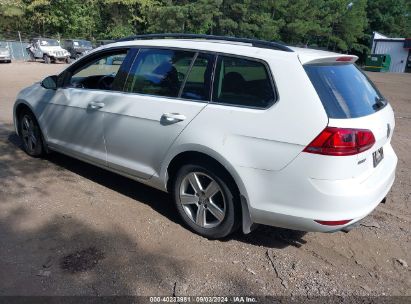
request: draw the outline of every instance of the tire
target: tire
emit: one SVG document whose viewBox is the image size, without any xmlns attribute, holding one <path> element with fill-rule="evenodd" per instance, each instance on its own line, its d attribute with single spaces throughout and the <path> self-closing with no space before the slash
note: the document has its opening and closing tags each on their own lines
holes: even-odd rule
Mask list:
<svg viewBox="0 0 411 304">
<path fill-rule="evenodd" d="M 43 58 L 45 64 L 50 64 L 51 60 L 49 56 L 45 54 L 44 53 Z"/>
<path fill-rule="evenodd" d="M 42 157 L 45 153 L 44 142 L 42 133 L 36 119 L 31 111 L 26 110 L 21 113 L 19 120 L 19 132 L 21 140 L 22 140 L 24 149 L 27 154 L 33 157 Z"/>
<path fill-rule="evenodd" d="M 67 57 L 65 61 L 68 65 L 69 64 L 71 63 L 71 58 L 69 57 Z"/>
<path fill-rule="evenodd" d="M 200 235 L 210 239 L 220 239 L 226 237 L 238 228 L 238 223 L 240 218 L 238 208 L 241 205 L 237 202 L 238 196 L 235 189 L 228 181 L 230 180 L 226 173 L 217 166 L 213 165 L 189 164 L 181 167 L 175 177 L 173 185 L 173 196 L 176 207 L 183 221 L 191 230 Z M 197 185 L 193 185 L 197 180 Z M 216 193 L 210 196 L 211 193 Z"/>
<path fill-rule="evenodd" d="M 35 62 L 36 60 L 35 56 L 34 55 L 31 51 L 27 50 L 28 55 L 29 53 L 30 61 L 31 61 Z"/>
</svg>

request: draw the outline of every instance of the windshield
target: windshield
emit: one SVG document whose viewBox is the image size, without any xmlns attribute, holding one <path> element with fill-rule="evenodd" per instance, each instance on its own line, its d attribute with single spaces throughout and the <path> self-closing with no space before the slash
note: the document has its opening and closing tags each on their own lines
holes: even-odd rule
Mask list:
<svg viewBox="0 0 411 304">
<path fill-rule="evenodd" d="M 58 46 L 60 45 L 58 41 L 54 39 L 41 39 L 40 41 L 40 45 L 43 46 Z"/>
<path fill-rule="evenodd" d="M 86 40 L 75 40 L 74 42 L 73 40 L 73 45 L 76 47 L 91 48 L 92 46 L 91 42 Z"/>
<path fill-rule="evenodd" d="M 354 64 L 346 64 L 342 65 L 307 65 L 304 67 L 312 83 L 318 94 L 329 117 L 338 119 L 349 118 L 356 118 L 372 114 L 383 108 L 387 103 L 381 94 L 364 73 L 362 73 Z"/>
</svg>

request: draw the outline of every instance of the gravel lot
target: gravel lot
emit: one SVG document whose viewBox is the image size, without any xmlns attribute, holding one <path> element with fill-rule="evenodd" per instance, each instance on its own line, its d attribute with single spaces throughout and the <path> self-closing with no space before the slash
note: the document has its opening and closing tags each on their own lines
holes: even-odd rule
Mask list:
<svg viewBox="0 0 411 304">
<path fill-rule="evenodd" d="M 39 63 L 0 64 L 0 295 L 255 295 L 411 295 L 411 235 L 410 230 L 411 208 L 411 74 L 370 73 L 371 77 L 395 109 L 397 126 L 394 134 L 393 145 L 399 157 L 396 182 L 386 201 L 363 221 L 360 227 L 348 233 L 339 232 L 331 234 L 305 233 L 261 226 L 252 233 L 245 236 L 239 233 L 224 241 L 211 241 L 198 236 L 185 229 L 178 218 L 170 199 L 166 194 L 92 166 L 56 153 L 52 154 L 46 159 L 31 159 L 21 149 L 21 142 L 12 129 L 12 107 L 17 92 L 24 87 L 62 69 L 65 65 L 47 65 Z"/>
</svg>

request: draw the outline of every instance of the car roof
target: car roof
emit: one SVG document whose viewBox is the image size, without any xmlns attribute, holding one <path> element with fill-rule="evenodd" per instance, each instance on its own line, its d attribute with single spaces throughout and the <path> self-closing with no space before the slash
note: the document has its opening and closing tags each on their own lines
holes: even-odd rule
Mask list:
<svg viewBox="0 0 411 304">
<path fill-rule="evenodd" d="M 54 40 L 58 41 L 58 39 L 53 38 L 39 37 L 34 37 L 36 38 L 31 38 L 31 40 Z"/>
<path fill-rule="evenodd" d="M 178 48 L 210 52 L 224 53 L 250 57 L 258 57 L 266 55 L 272 55 L 272 52 L 276 52 L 276 54 L 284 53 L 293 54 L 291 51 L 291 53 L 278 50 L 264 48 L 254 47 L 249 43 L 236 42 L 220 40 L 185 39 L 152 39 L 150 40 L 135 40 L 115 42 L 99 47 L 99 49 L 127 46 L 148 46 L 159 47 Z"/>
<path fill-rule="evenodd" d="M 292 47 L 288 47 L 294 52 L 287 52 L 275 49 L 262 48 L 254 46 L 250 43 L 220 40 L 188 39 L 155 39 L 143 40 L 131 40 L 114 42 L 100 47 L 95 50 L 115 47 L 134 46 L 147 46 L 160 47 L 179 48 L 230 54 L 249 57 L 264 58 L 271 57 L 275 54 L 276 57 L 298 57 L 302 64 L 321 61 L 321 62 L 334 61 L 341 57 L 348 58 L 353 62 L 359 58 L 357 56 L 341 54 L 327 51 L 306 48 Z"/>
</svg>

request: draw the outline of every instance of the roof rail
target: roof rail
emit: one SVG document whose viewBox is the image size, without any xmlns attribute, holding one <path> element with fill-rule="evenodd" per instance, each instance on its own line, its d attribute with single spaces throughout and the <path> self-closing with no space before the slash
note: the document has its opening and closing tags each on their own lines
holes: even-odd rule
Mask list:
<svg viewBox="0 0 411 304">
<path fill-rule="evenodd" d="M 254 47 L 262 48 L 279 50 L 289 52 L 294 52 L 292 49 L 281 43 L 262 40 L 246 38 L 238 38 L 230 36 L 222 36 L 212 35 L 198 34 L 176 33 L 166 33 L 162 34 L 154 34 L 136 35 L 123 38 L 116 40 L 116 42 L 130 41 L 137 40 L 160 39 L 174 38 L 193 39 L 216 40 L 235 42 L 245 43 L 250 44 Z"/>
</svg>

